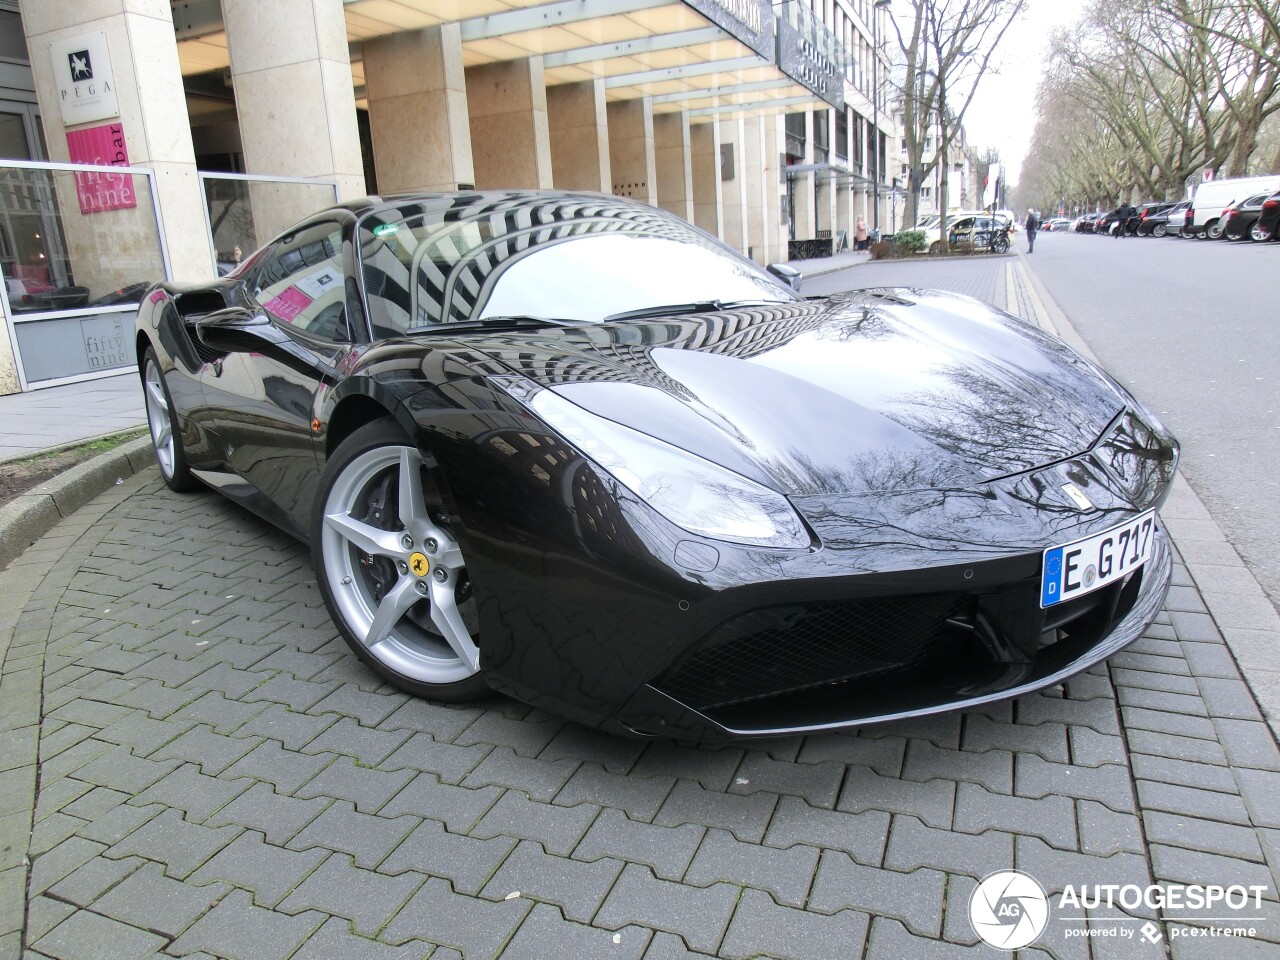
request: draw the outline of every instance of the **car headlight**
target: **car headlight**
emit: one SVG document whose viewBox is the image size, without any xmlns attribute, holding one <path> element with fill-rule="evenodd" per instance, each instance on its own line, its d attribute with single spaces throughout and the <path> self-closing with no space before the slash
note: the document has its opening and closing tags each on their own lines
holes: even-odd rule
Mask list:
<svg viewBox="0 0 1280 960">
<path fill-rule="evenodd" d="M 786 498 L 775 491 L 716 464 L 660 440 L 587 411 L 548 389 L 540 388 L 521 378 L 493 377 L 494 381 L 609 475 L 677 526 L 710 538 L 746 544 L 796 549 L 810 547 L 811 537 Z"/>
</svg>

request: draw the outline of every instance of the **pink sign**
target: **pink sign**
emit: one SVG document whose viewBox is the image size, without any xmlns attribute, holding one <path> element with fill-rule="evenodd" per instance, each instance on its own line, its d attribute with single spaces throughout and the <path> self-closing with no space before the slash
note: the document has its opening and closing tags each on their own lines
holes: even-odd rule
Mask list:
<svg viewBox="0 0 1280 960">
<path fill-rule="evenodd" d="M 137 207 L 137 200 L 132 175 L 90 172 L 74 174 L 80 211 L 87 214 Z M 71 162 L 101 165 L 128 166 L 129 160 L 122 125 L 117 122 L 96 127 L 72 131 L 66 134 Z"/>
<path fill-rule="evenodd" d="M 282 321 L 292 322 L 300 312 L 312 303 L 312 299 L 295 286 L 290 286 L 274 298 L 263 304 L 264 309 L 273 316 Z"/>
</svg>

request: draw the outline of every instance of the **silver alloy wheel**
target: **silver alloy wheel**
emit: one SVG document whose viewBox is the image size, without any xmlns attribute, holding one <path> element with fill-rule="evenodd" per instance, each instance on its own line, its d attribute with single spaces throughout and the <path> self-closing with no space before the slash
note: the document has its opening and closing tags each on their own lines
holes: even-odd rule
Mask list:
<svg viewBox="0 0 1280 960">
<path fill-rule="evenodd" d="M 423 460 L 417 449 L 409 446 L 381 446 L 357 456 L 336 478 L 326 498 L 320 546 L 328 589 L 350 633 L 357 637 L 371 656 L 396 673 L 420 683 L 444 684 L 466 679 L 479 670 L 479 653 L 475 640 L 475 616 L 462 551 L 450 531 L 431 516 L 423 494 L 422 477 Z M 401 529 L 388 530 L 362 519 L 372 510 L 394 510 Z M 395 504 L 376 503 L 378 490 L 398 490 Z M 395 582 L 377 581 L 377 570 L 390 571 Z M 394 484 L 385 483 L 394 471 Z"/>
<path fill-rule="evenodd" d="M 160 371 L 156 363 L 150 359 L 145 363 L 144 380 L 144 393 L 147 418 L 151 436 L 159 465 L 165 477 L 170 478 L 174 477 L 175 461 L 175 446 L 168 400 L 162 383 Z"/>
<path fill-rule="evenodd" d="M 1257 221 L 1250 227 L 1250 237 L 1253 242 L 1265 242 L 1271 239 L 1272 232 L 1263 228 Z"/>
<path fill-rule="evenodd" d="M 1223 234 L 1224 227 L 1220 219 L 1215 219 L 1205 226 L 1203 236 L 1210 240 L 1217 240 L 1221 238 Z"/>
<path fill-rule="evenodd" d="M 1167 232 L 1167 226 L 1163 223 L 1157 223 L 1152 229 L 1152 235 L 1156 237 L 1164 237 Z"/>
</svg>

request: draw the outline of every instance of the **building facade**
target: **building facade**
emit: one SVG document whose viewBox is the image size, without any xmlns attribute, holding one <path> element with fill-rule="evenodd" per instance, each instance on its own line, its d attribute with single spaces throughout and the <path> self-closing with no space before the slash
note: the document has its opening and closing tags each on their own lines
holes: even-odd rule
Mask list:
<svg viewBox="0 0 1280 960">
<path fill-rule="evenodd" d="M 5 276 L 5 337 L 0 338 L 0 393 L 110 373 L 133 362 L 128 343 L 117 342 L 142 285 L 163 276 L 197 282 L 227 270 L 296 219 L 327 204 L 362 195 L 464 189 L 541 188 L 598 191 L 640 199 L 691 221 L 762 264 L 832 249 L 849 238 L 858 215 L 878 222 L 888 209 L 888 145 L 897 142 L 891 112 L 875 101 L 887 74 L 882 41 L 891 30 L 886 0 L 614 0 L 108 0 L 0 0 L 0 272 Z"/>
<path fill-rule="evenodd" d="M 946 198 L 943 197 L 943 160 L 936 157 L 942 141 L 942 128 L 936 113 L 928 117 L 927 132 L 922 145 L 922 160 L 925 165 L 934 164 L 930 173 L 922 184 L 917 209 L 918 220 L 940 215 L 944 208 L 951 213 L 982 208 L 983 192 L 977 181 L 977 167 L 963 124 L 953 134 L 948 148 Z M 906 138 L 899 135 L 899 147 L 895 161 L 895 174 L 903 184 L 909 181 L 908 155 Z M 895 107 L 895 119 L 898 129 L 902 130 L 903 118 L 900 104 Z"/>
</svg>

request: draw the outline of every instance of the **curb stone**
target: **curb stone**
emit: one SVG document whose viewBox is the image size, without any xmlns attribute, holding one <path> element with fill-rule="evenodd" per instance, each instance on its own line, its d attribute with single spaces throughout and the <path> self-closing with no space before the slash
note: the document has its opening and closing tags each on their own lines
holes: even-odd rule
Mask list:
<svg viewBox="0 0 1280 960">
<path fill-rule="evenodd" d="M 90 459 L 16 497 L 0 509 L 0 570 L 4 569 L 61 520 L 68 517 L 115 484 L 136 474 L 155 462 L 149 436 L 143 436 Z"/>
</svg>

